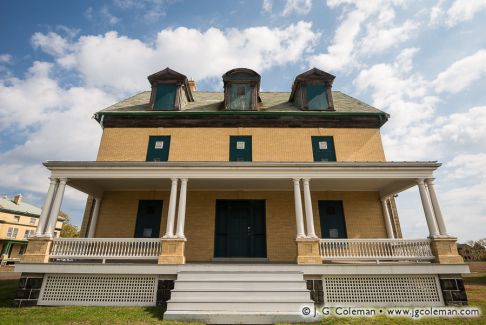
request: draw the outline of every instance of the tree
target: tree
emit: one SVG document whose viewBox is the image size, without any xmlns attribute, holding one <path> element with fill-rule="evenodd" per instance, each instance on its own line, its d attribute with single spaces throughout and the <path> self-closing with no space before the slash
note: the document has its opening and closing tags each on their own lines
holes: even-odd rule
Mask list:
<svg viewBox="0 0 486 325">
<path fill-rule="evenodd" d="M 65 219 L 64 220 L 62 228 L 60 233 L 60 237 L 71 238 L 78 238 L 79 236 L 79 230 L 77 226 L 72 224 L 70 220 L 70 218 L 68 214 L 62 211 L 60 211 L 59 216 L 60 216 Z"/>
</svg>

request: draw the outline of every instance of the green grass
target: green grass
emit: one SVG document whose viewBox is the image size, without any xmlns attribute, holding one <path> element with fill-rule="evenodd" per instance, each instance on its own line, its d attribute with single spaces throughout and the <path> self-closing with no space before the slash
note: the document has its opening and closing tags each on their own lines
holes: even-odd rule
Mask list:
<svg viewBox="0 0 486 325">
<path fill-rule="evenodd" d="M 158 307 L 77 307 L 73 306 L 51 307 L 33 307 L 17 308 L 13 306 L 13 302 L 18 282 L 17 280 L 4 280 L 0 282 L 0 324 L 87 324 L 161 324 L 165 325 L 170 324 L 187 324 L 189 323 L 170 322 L 162 320 L 162 310 Z"/>
<path fill-rule="evenodd" d="M 76 307 L 72 306 L 54 307 L 30 307 L 20 308 L 12 307 L 18 280 L 2 280 L 0 284 L 0 324 L 101 324 L 179 324 L 175 322 L 163 321 L 161 309 L 157 307 Z M 481 307 L 482 316 L 477 318 L 427 318 L 415 319 L 379 316 L 371 318 L 354 318 L 332 317 L 325 318 L 320 324 L 428 324 L 486 324 L 486 273 L 473 273 L 464 277 L 470 306 L 471 307 Z"/>
</svg>

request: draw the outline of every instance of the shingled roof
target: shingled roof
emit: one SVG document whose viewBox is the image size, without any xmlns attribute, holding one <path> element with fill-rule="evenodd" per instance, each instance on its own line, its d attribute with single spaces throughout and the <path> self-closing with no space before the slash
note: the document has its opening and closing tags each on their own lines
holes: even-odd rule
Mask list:
<svg viewBox="0 0 486 325">
<path fill-rule="evenodd" d="M 221 92 L 193 92 L 194 102 L 189 102 L 180 110 L 183 112 L 216 112 L 224 110 L 224 94 Z M 261 92 L 260 97 L 262 101 L 257 108 L 258 111 L 275 112 L 299 112 L 306 113 L 296 107 L 293 103 L 289 101 L 290 92 Z M 385 114 L 384 112 L 352 97 L 338 91 L 332 91 L 335 112 L 342 113 L 364 113 Z M 98 112 L 102 114 L 109 112 L 145 112 L 152 111 L 150 104 L 150 91 L 145 91 L 126 99 Z M 330 112 L 322 111 L 321 114 L 325 114 Z"/>
</svg>

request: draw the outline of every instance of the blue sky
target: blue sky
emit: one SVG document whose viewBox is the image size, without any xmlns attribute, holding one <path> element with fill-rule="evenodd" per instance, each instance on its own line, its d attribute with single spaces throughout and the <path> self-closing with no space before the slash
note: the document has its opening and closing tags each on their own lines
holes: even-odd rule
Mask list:
<svg viewBox="0 0 486 325">
<path fill-rule="evenodd" d="M 123 98 L 148 89 L 147 75 L 169 66 L 195 79 L 199 90 L 221 90 L 221 74 L 237 65 L 252 68 L 262 74 L 262 90 L 289 91 L 294 76 L 314 66 L 336 75 L 334 89 L 343 91 L 391 114 L 391 120 L 381 129 L 387 160 L 438 160 L 444 164 L 436 174 L 436 186 L 448 228 L 462 240 L 486 238 L 486 86 L 486 0 L 413 1 L 399 0 L 354 1 L 342 0 L 186 1 L 178 0 L 46 1 L 4 1 L 0 2 L 0 193 L 11 195 L 21 192 L 28 201 L 41 207 L 48 184 L 48 172 L 40 162 L 47 160 L 95 160 L 102 129 L 91 118 L 93 113 Z M 426 237 L 427 229 L 417 190 L 412 189 L 398 195 L 398 206 L 405 238 Z M 68 188 L 62 208 L 71 215 L 74 222 L 80 224 L 86 196 Z"/>
</svg>

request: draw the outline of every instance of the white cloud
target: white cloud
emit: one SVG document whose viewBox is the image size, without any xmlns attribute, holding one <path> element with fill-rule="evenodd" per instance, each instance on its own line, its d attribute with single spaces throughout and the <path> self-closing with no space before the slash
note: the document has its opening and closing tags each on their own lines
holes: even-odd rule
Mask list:
<svg viewBox="0 0 486 325">
<path fill-rule="evenodd" d="M 45 34 L 37 32 L 32 36 L 31 40 L 34 48 L 40 48 L 46 53 L 50 55 L 58 57 L 65 55 L 65 53 L 69 51 L 72 45 L 69 43 L 69 39 L 65 38 L 60 35 L 56 33 L 52 32 Z"/>
<path fill-rule="evenodd" d="M 368 55 L 379 53 L 396 46 L 411 38 L 418 27 L 418 23 L 409 19 L 400 23 L 396 23 L 395 8 L 403 5 L 403 1 L 398 0 L 394 1 L 363 1 L 341 0 L 328 0 L 327 3 L 330 8 L 334 9 L 338 7 L 343 7 L 343 17 L 340 24 L 335 33 L 331 44 L 324 53 L 318 54 L 310 57 L 310 65 L 316 66 L 326 70 L 335 71 L 342 70 L 349 71 L 360 65 L 360 59 Z"/>
<path fill-rule="evenodd" d="M 486 49 L 481 49 L 474 54 L 463 58 L 455 62 L 444 71 L 440 73 L 434 81 L 435 89 L 438 92 L 445 92 L 456 93 L 461 91 L 468 87 L 483 76 L 486 75 Z"/>
<path fill-rule="evenodd" d="M 278 4 L 283 4 L 283 8 L 279 14 L 281 16 L 288 16 L 292 14 L 305 15 L 309 13 L 312 8 L 312 0 L 280 0 Z M 272 13 L 274 6 L 275 0 L 262 0 L 262 6 L 263 12 Z"/>
<path fill-rule="evenodd" d="M 211 28 L 205 31 L 181 27 L 174 29 L 165 29 L 158 33 L 155 44 L 147 44 L 137 39 L 133 39 L 110 32 L 100 36 L 83 36 L 64 47 L 64 42 L 58 42 L 58 35 L 47 34 L 36 38 L 44 40 L 35 42 L 38 47 L 55 56 L 60 64 L 67 68 L 77 69 L 84 78 L 88 86 L 97 87 L 104 87 L 125 92 L 132 92 L 147 88 L 146 76 L 155 71 L 169 66 L 196 79 L 219 77 L 227 70 L 240 66 L 249 67 L 261 72 L 274 66 L 299 62 L 306 53 L 312 50 L 314 44 L 320 35 L 313 31 L 311 23 L 299 22 L 283 28 L 254 27 L 240 30 L 236 29 L 221 30 L 216 28 Z M 63 45 L 52 48 L 50 38 Z"/>
<path fill-rule="evenodd" d="M 486 9 L 486 0 L 456 0 L 452 5 L 447 11 L 447 19 L 446 24 L 449 26 L 454 26 L 461 22 L 465 21 L 470 20 L 479 12 Z"/>
<path fill-rule="evenodd" d="M 291 14 L 294 13 L 302 15 L 308 14 L 310 11 L 312 7 L 312 0 L 287 0 L 282 15 L 286 16 Z"/>
<path fill-rule="evenodd" d="M 44 193 L 48 184 L 48 172 L 40 163 L 46 160 L 92 160 L 96 158 L 97 145 L 100 139 L 101 129 L 91 117 L 94 112 L 107 106 L 115 100 L 112 96 L 97 89 L 86 87 L 76 87 L 64 88 L 54 79 L 49 76 L 53 65 L 45 62 L 34 62 L 25 77 L 21 79 L 0 80 L 0 132 L 6 132 L 19 134 L 17 140 L 26 139 L 18 144 L 0 153 L 0 170 L 2 170 L 2 187 L 11 188 L 16 188 L 37 193 Z M 85 197 L 78 192 L 71 190 L 66 193 L 69 199 L 81 200 Z"/>
<path fill-rule="evenodd" d="M 11 62 L 12 58 L 13 57 L 9 54 L 0 54 L 0 64 L 4 63 L 8 63 Z"/>
</svg>

